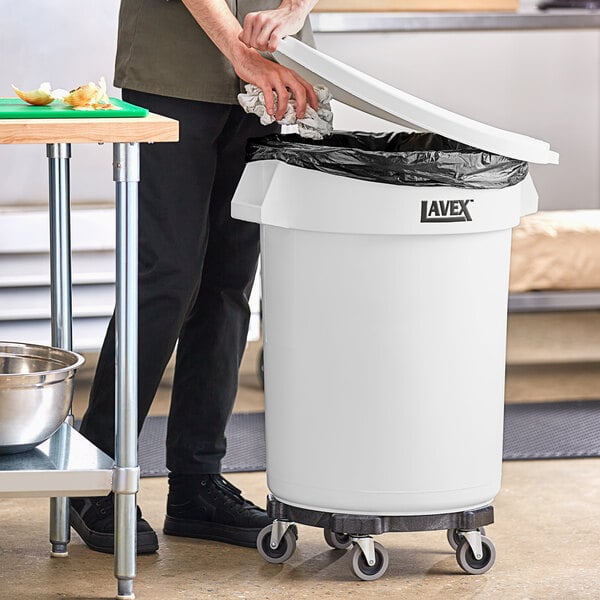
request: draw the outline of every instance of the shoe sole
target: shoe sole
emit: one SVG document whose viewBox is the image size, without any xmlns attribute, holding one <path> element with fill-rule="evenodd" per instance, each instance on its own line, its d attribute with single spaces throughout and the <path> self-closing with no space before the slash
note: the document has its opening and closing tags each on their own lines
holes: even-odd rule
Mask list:
<svg viewBox="0 0 600 600">
<path fill-rule="evenodd" d="M 89 529 L 77 511 L 70 507 L 70 525 L 76 531 L 87 546 L 91 549 L 98 552 L 109 554 L 114 554 L 114 535 L 110 533 L 103 533 L 94 531 Z M 155 553 L 158 549 L 158 539 L 155 532 L 151 531 L 137 534 L 137 554 L 148 554 Z"/>
<path fill-rule="evenodd" d="M 244 547 L 255 548 L 258 535 L 263 528 L 242 528 L 216 523 L 175 518 L 167 515 L 165 519 L 163 531 L 165 535 L 191 538 L 204 539 L 221 542 Z"/>
</svg>

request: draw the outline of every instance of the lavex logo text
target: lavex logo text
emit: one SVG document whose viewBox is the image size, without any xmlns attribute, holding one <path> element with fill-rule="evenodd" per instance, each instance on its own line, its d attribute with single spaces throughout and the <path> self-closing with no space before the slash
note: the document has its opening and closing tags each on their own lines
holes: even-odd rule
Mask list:
<svg viewBox="0 0 600 600">
<path fill-rule="evenodd" d="M 441 200 L 421 201 L 421 223 L 442 222 L 454 222 L 473 221 L 469 211 L 468 205 L 475 201 L 472 199 L 464 200 Z"/>
</svg>

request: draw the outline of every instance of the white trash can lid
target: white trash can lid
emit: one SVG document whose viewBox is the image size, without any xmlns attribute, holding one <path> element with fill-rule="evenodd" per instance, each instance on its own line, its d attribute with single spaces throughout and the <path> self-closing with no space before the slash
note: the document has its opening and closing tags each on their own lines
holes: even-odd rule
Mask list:
<svg viewBox="0 0 600 600">
<path fill-rule="evenodd" d="M 559 154 L 551 150 L 548 143 L 523 135 L 490 126 L 442 108 L 404 92 L 343 63 L 306 45 L 292 37 L 287 37 L 280 42 L 274 57 L 281 64 L 293 69 L 313 85 L 322 84 L 327 86 L 336 100 L 367 113 L 414 130 L 433 132 L 481 150 L 524 161 L 541 164 L 558 164 Z"/>
</svg>

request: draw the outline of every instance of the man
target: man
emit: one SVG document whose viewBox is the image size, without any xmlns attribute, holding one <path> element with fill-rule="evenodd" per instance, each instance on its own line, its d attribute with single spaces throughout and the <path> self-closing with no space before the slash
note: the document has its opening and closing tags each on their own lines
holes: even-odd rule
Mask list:
<svg viewBox="0 0 600 600">
<path fill-rule="evenodd" d="M 224 432 L 236 395 L 238 369 L 245 346 L 249 316 L 247 298 L 256 270 L 259 248 L 258 226 L 231 219 L 230 202 L 243 170 L 246 139 L 274 132 L 278 127 L 263 127 L 255 116 L 245 114 L 236 101 L 245 81 L 262 88 L 268 113 L 282 119 L 291 93 L 296 97 L 298 117 L 302 117 L 308 103 L 317 109 L 317 99 L 313 87 L 292 71 L 265 58 L 257 50 L 273 51 L 283 36 L 297 33 L 311 40 L 305 19 L 317 0 L 121 0 L 115 80 L 125 100 L 180 121 L 180 143 L 142 145 L 139 232 L 139 428 L 143 424 L 168 361 L 178 343 L 167 437 L 167 466 L 170 472 L 165 534 L 209 539 L 252 547 L 260 530 L 271 521 L 263 510 L 243 498 L 240 492 L 219 474 L 226 447 Z M 106 453 L 114 457 L 114 317 L 101 351 L 88 407 L 80 431 Z M 112 554 L 114 542 L 113 494 L 106 497 L 71 499 L 71 524 L 90 548 Z M 137 553 L 155 552 L 158 547 L 157 536 L 138 510 Z M 273 91 L 279 97 L 276 110 Z"/>
</svg>

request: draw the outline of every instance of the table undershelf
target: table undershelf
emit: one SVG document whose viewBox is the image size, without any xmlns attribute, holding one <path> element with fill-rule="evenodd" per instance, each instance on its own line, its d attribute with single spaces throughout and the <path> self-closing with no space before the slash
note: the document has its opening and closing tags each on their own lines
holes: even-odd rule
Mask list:
<svg viewBox="0 0 600 600">
<path fill-rule="evenodd" d="M 0 497 L 50 497 L 99 496 L 108 494 L 112 490 L 113 460 L 97 448 L 65 422 L 50 439 L 31 450 L 22 453 L 0 455 Z"/>
</svg>

